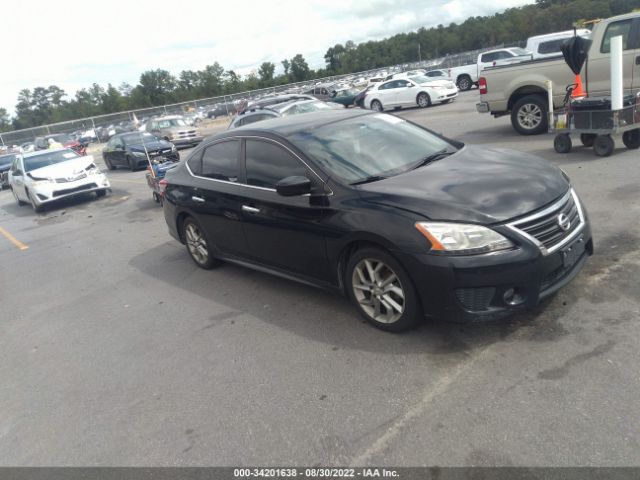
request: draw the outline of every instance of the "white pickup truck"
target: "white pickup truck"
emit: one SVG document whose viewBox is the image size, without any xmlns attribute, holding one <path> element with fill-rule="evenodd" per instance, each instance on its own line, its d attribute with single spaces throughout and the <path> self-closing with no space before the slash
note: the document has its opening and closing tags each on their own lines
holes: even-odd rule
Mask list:
<svg viewBox="0 0 640 480">
<path fill-rule="evenodd" d="M 531 53 L 521 48 L 514 47 L 512 48 L 507 48 L 492 50 L 480 53 L 475 64 L 454 67 L 447 69 L 448 75 L 451 80 L 455 82 L 459 89 L 463 91 L 468 90 L 474 85 L 478 85 L 478 79 L 481 72 L 486 68 L 500 65 L 504 65 L 521 62 L 532 58 Z"/>
<path fill-rule="evenodd" d="M 524 135 L 532 135 L 548 131 L 548 102 L 546 82 L 550 80 L 553 85 L 553 97 L 554 109 L 562 106 L 566 88 L 575 83 L 575 76 L 562 57 L 558 59 L 528 61 L 515 65 L 489 68 L 484 71 L 479 79 L 480 101 L 476 106 L 479 113 L 490 113 L 495 117 L 511 114 L 511 124 L 517 132 Z M 623 36 L 623 45 L 624 93 L 634 93 L 640 90 L 640 11 L 605 19 L 596 24 L 592 33 L 587 58 L 582 68 L 581 77 L 588 96 L 597 96 L 608 95 L 610 91 L 610 41 L 612 37 Z"/>
</svg>

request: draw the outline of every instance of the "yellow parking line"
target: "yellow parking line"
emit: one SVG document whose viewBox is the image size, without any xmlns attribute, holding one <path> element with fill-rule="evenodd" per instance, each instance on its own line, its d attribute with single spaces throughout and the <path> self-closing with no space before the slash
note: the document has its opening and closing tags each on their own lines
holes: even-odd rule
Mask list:
<svg viewBox="0 0 640 480">
<path fill-rule="evenodd" d="M 12 235 L 1 227 L 0 228 L 0 233 L 15 246 L 19 249 L 21 250 L 25 250 L 29 248 L 29 247 L 18 240 Z"/>
<path fill-rule="evenodd" d="M 124 182 L 128 183 L 141 184 L 145 184 L 145 182 L 135 181 L 127 180 L 116 178 L 110 177 L 109 180 L 112 181 Z"/>
</svg>

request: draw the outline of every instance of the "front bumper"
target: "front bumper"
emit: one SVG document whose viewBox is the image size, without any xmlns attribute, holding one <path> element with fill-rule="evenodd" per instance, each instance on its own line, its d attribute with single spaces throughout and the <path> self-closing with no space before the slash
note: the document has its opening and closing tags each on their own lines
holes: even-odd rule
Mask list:
<svg viewBox="0 0 640 480">
<path fill-rule="evenodd" d="M 536 245 L 525 240 L 514 250 L 485 255 L 467 256 L 450 256 L 427 254 L 406 254 L 394 252 L 408 271 L 414 283 L 426 315 L 455 322 L 475 322 L 501 319 L 521 311 L 535 307 L 542 300 L 567 285 L 580 271 L 593 251 L 593 244 L 590 227 L 587 221 L 575 239 L 564 248 L 545 256 Z"/>
<path fill-rule="evenodd" d="M 179 138 L 174 138 L 170 140 L 176 147 L 180 147 L 191 146 L 199 144 L 205 138 L 202 136 L 193 136 L 195 137 Z"/>
<path fill-rule="evenodd" d="M 64 183 L 51 182 L 39 185 L 30 185 L 29 188 L 35 196 L 34 199 L 37 205 L 41 205 L 56 201 L 61 199 L 83 194 L 111 188 L 110 182 L 104 174 L 89 175 L 83 179 Z"/>
</svg>

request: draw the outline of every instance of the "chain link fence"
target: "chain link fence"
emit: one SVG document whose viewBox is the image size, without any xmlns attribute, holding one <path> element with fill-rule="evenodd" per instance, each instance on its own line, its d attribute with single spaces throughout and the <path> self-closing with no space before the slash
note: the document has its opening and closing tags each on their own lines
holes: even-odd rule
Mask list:
<svg viewBox="0 0 640 480">
<path fill-rule="evenodd" d="M 395 72 L 418 68 L 440 67 L 445 68 L 475 63 L 479 53 L 490 49 L 486 48 L 458 54 L 445 56 L 440 58 L 400 64 L 347 74 L 327 77 L 295 83 L 219 96 L 188 101 L 178 103 L 95 116 L 8 132 L 0 133 L 0 144 L 10 146 L 22 144 L 33 141 L 35 137 L 60 133 L 70 134 L 74 132 L 92 130 L 96 132 L 102 129 L 112 128 L 119 124 L 136 120 L 142 122 L 153 116 L 172 114 L 183 114 L 192 109 L 208 111 L 217 109 L 227 116 L 234 114 L 238 102 L 255 100 L 269 94 L 288 93 L 303 93 L 319 83 L 355 83 L 362 79 L 367 79 L 385 72 L 389 74 Z M 504 48 L 504 44 L 491 48 Z M 510 46 L 521 46 L 515 44 Z"/>
</svg>

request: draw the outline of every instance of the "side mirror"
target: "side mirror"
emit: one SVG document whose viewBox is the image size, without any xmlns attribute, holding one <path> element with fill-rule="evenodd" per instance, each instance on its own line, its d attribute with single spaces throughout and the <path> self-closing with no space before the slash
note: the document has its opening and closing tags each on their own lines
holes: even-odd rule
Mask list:
<svg viewBox="0 0 640 480">
<path fill-rule="evenodd" d="M 276 187 L 277 193 L 282 196 L 298 196 L 311 193 L 311 182 L 308 178 L 301 176 L 290 176 L 292 177 L 287 177 L 277 182 Z"/>
<path fill-rule="evenodd" d="M 414 84 L 410 83 L 406 86 L 409 88 L 411 88 L 415 86 Z"/>
</svg>

